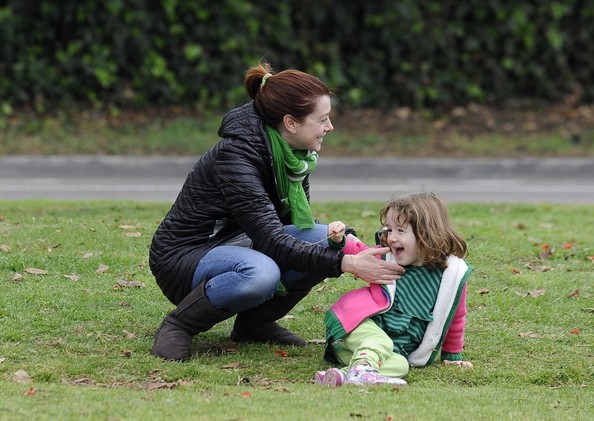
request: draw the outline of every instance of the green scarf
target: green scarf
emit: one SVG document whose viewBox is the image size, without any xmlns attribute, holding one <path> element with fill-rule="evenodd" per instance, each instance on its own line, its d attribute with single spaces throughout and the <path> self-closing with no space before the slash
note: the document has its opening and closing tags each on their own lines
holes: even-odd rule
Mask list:
<svg viewBox="0 0 594 421">
<path fill-rule="evenodd" d="M 310 228 L 314 227 L 314 221 L 309 203 L 306 196 L 302 183 L 305 177 L 315 169 L 318 156 L 317 152 L 302 150 L 292 150 L 277 130 L 268 126 L 265 126 L 271 145 L 275 173 L 277 184 L 283 204 L 282 216 L 290 211 L 293 224 L 299 229 Z"/>
</svg>

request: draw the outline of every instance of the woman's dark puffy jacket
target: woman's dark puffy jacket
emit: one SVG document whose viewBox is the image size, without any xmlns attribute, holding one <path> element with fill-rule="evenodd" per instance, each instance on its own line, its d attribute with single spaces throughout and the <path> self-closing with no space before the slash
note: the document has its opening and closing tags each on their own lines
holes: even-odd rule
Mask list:
<svg viewBox="0 0 594 421">
<path fill-rule="evenodd" d="M 276 187 L 270 147 L 260 119 L 251 102 L 229 112 L 224 118 L 218 132 L 221 140 L 201 157 L 191 170 L 175 202 L 153 236 L 149 258 L 150 268 L 165 296 L 176 305 L 190 292 L 193 274 L 200 259 L 212 248 L 242 233 L 246 233 L 253 243 L 253 248 L 271 257 L 283 271 L 289 269 L 331 277 L 341 276 L 340 266 L 343 255 L 342 251 L 300 241 L 284 233 L 282 225 L 291 224 L 290 215 L 279 216 L 281 201 Z M 309 183 L 307 177 L 304 181 L 304 187 L 309 197 Z"/>
</svg>

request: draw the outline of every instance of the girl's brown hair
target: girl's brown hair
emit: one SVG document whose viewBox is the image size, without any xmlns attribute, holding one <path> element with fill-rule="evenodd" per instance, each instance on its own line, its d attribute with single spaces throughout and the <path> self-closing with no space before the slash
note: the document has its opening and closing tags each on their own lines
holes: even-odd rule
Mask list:
<svg viewBox="0 0 594 421">
<path fill-rule="evenodd" d="M 275 74 L 270 64 L 265 62 L 249 68 L 246 72 L 244 80 L 244 85 L 248 94 L 254 101 L 255 110 L 265 123 L 272 127 L 277 128 L 285 115 L 292 115 L 297 121 L 302 122 L 306 116 L 313 112 L 318 98 L 325 95 L 330 95 L 330 90 L 321 80 L 314 76 L 297 70 L 285 70 Z M 262 81 L 266 75 L 265 83 Z"/>
<path fill-rule="evenodd" d="M 382 225 L 386 224 L 388 211 L 392 209 L 396 223 L 410 225 L 417 241 L 418 251 L 422 258 L 424 264 L 443 269 L 447 267 L 447 259 L 450 254 L 462 258 L 467 256 L 467 244 L 454 228 L 445 203 L 439 195 L 429 192 L 424 192 L 400 196 L 395 196 L 380 210 L 380 221 Z M 384 237 L 381 242 L 386 242 Z"/>
</svg>

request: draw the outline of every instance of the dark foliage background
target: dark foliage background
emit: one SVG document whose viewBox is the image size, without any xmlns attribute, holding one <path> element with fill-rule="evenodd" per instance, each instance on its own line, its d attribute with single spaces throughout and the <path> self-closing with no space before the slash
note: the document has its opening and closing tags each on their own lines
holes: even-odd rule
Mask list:
<svg viewBox="0 0 594 421">
<path fill-rule="evenodd" d="M 518 97 L 556 102 L 570 98 L 577 103 L 591 103 L 594 98 L 594 0 L 463 0 L 339 1 L 335 0 L 217 0 L 11 0 L 0 2 L 0 116 L 18 107 L 31 107 L 41 113 L 57 107 L 136 108 L 173 105 L 215 108 L 237 104 L 246 100 L 241 81 L 246 68 L 264 58 L 278 71 L 290 67 L 314 73 L 334 88 L 341 101 L 339 106 L 385 108 L 403 106 L 415 108 L 462 105 L 470 103 L 498 104 Z"/>
</svg>

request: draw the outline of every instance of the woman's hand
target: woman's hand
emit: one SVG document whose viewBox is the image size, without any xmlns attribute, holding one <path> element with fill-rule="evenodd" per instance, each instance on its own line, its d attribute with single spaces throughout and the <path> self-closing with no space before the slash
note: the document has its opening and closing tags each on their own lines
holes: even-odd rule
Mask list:
<svg viewBox="0 0 594 421">
<path fill-rule="evenodd" d="M 345 255 L 342 261 L 341 268 L 343 272 L 348 272 L 365 281 L 370 283 L 383 284 L 390 284 L 399 279 L 406 269 L 397 264 L 388 262 L 377 258 L 376 255 L 384 255 L 390 251 L 389 247 L 383 248 L 372 248 L 362 251 L 355 255 Z"/>
<path fill-rule="evenodd" d="M 343 239 L 346 230 L 346 226 L 343 222 L 339 221 L 333 221 L 328 226 L 328 239 L 336 243 L 341 243 Z"/>
<path fill-rule="evenodd" d="M 469 361 L 457 361 L 447 360 L 443 360 L 443 364 L 448 365 L 453 365 L 465 368 L 474 368 L 472 363 Z"/>
</svg>

